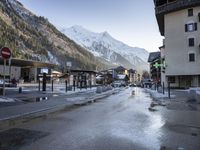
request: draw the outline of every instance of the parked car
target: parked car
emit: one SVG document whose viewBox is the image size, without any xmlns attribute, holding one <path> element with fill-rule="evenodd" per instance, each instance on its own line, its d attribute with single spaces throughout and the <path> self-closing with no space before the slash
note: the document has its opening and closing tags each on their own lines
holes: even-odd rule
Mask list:
<svg viewBox="0 0 200 150">
<path fill-rule="evenodd" d="M 143 87 L 143 88 L 145 87 L 148 88 L 146 87 L 151 88 L 153 83 L 152 79 L 143 79 L 141 82 L 141 87 Z"/>
<path fill-rule="evenodd" d="M 126 85 L 125 81 L 115 81 L 111 84 L 112 86 L 113 87 L 125 87 Z"/>
<path fill-rule="evenodd" d="M 138 86 L 134 83 L 130 84 L 129 83 L 129 87 L 136 87 Z"/>
<path fill-rule="evenodd" d="M 0 79 L 0 87 L 3 87 L 4 81 L 3 79 Z M 10 84 L 9 83 L 5 81 L 5 86 L 8 87 L 9 87 Z"/>
</svg>

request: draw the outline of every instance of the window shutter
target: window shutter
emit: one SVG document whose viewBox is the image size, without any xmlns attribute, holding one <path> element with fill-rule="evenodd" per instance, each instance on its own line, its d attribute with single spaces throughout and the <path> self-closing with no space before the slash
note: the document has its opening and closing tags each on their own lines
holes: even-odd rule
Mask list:
<svg viewBox="0 0 200 150">
<path fill-rule="evenodd" d="M 197 31 L 197 23 L 194 23 L 194 30 Z"/>
<path fill-rule="evenodd" d="M 185 32 L 188 32 L 187 24 L 185 24 Z"/>
<path fill-rule="evenodd" d="M 199 21 L 200 23 L 200 13 L 198 13 Z"/>
</svg>

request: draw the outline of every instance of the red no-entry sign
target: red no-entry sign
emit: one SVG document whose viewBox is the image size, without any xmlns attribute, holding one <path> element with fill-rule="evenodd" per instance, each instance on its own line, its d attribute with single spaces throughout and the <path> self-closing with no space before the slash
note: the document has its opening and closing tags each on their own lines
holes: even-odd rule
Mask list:
<svg viewBox="0 0 200 150">
<path fill-rule="evenodd" d="M 1 54 L 2 58 L 7 59 L 9 59 L 11 56 L 11 50 L 7 47 L 3 47 L 1 50 Z"/>
</svg>

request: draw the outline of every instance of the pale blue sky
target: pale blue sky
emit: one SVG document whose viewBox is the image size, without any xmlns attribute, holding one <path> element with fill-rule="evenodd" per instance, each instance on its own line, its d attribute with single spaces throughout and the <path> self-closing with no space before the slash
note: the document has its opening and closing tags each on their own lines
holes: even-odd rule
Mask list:
<svg viewBox="0 0 200 150">
<path fill-rule="evenodd" d="M 34 13 L 38 15 L 46 17 L 52 23 L 56 26 L 60 28 L 67 28 L 74 25 L 80 25 L 92 31 L 97 32 L 101 32 L 106 31 L 110 33 L 113 37 L 131 46 L 135 46 L 144 48 L 150 51 L 158 51 L 158 47 L 162 45 L 162 38 L 160 35 L 154 13 L 154 9 L 153 0 L 19 0 L 23 5 Z"/>
</svg>

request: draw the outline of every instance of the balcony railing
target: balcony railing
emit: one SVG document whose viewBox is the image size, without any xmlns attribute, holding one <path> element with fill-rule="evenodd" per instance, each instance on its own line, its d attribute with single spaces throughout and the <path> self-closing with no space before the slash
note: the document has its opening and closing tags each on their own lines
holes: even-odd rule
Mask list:
<svg viewBox="0 0 200 150">
<path fill-rule="evenodd" d="M 177 0 L 177 1 L 169 3 L 159 6 L 158 6 L 155 8 L 156 12 L 156 14 L 168 13 L 169 12 L 177 10 L 182 9 L 189 7 L 197 6 L 200 5 L 200 0 Z"/>
</svg>

